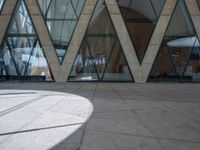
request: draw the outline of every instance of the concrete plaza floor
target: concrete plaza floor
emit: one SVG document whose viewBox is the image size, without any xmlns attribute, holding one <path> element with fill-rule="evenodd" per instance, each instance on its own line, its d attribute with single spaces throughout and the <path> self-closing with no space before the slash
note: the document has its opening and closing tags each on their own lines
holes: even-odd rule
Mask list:
<svg viewBox="0 0 200 150">
<path fill-rule="evenodd" d="M 76 94 L 84 97 L 90 100 L 94 106 L 94 111 L 89 121 L 81 128 L 72 135 L 52 147 L 51 150 L 200 150 L 200 84 L 145 84 L 123 83 L 0 83 L 0 89 L 23 89 L 44 90 L 64 92 Z"/>
</svg>

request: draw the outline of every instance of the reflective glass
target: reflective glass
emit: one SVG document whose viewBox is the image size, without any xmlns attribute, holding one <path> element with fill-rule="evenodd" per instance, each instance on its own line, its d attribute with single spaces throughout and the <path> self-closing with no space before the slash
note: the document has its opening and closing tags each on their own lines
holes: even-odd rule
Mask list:
<svg viewBox="0 0 200 150">
<path fill-rule="evenodd" d="M 151 2 L 153 5 L 153 7 L 156 12 L 157 17 L 159 17 L 165 2 L 165 0 L 151 0 Z"/>
<path fill-rule="evenodd" d="M 98 80 L 98 76 L 97 75 L 95 66 L 96 62 L 95 58 L 92 56 L 89 48 L 86 43 L 87 42 L 84 42 L 81 47 L 76 57 L 72 70 L 70 75 L 69 80 L 73 81 L 73 80 L 77 81 L 76 80 L 82 81 L 81 80 L 87 81 L 91 81 Z"/>
<path fill-rule="evenodd" d="M 69 1 L 71 0 L 52 0 L 49 8 L 48 9 L 47 15 L 47 19 L 76 19 L 77 15 L 76 17 L 76 12 L 73 7 L 73 4 Z"/>
<path fill-rule="evenodd" d="M 69 43 L 73 34 L 74 30 L 84 4 L 85 0 L 38 0 L 41 9 L 46 20 L 47 26 L 54 45 L 58 58 L 61 64 L 68 47 Z"/>
<path fill-rule="evenodd" d="M 109 15 L 104 0 L 99 0 L 97 4 L 91 20 L 86 34 L 80 50 L 77 56 L 72 69 L 69 79 L 71 81 L 75 81 L 73 80 L 80 81 L 78 80 L 85 81 L 92 81 L 96 80 L 103 81 L 101 80 L 118 81 L 131 81 L 133 80 L 129 71 L 129 68 L 126 61 L 118 39 Z"/>
<path fill-rule="evenodd" d="M 162 48 L 161 46 L 160 50 L 159 54 L 158 54 L 156 59 L 152 70 L 150 74 L 149 79 L 151 81 L 159 81 L 157 82 L 164 80 L 176 78 L 177 75 L 175 67 L 174 67 L 172 62 L 172 58 L 167 48 L 162 44 Z"/>
<path fill-rule="evenodd" d="M 200 63 L 199 65 L 200 60 L 199 53 L 200 43 L 198 37 L 197 37 L 190 17 L 185 3 L 184 0 L 179 0 L 176 6 L 170 22 L 167 29 L 163 42 L 160 48 L 160 50 L 156 59 L 154 65 L 150 74 L 149 81 L 200 81 L 200 69 L 199 71 Z M 164 51 L 166 51 L 164 57 L 160 57 L 162 56 Z M 164 67 L 165 71 L 163 73 L 163 69 Z M 169 59 L 164 59 L 167 58 Z M 167 69 L 170 68 L 172 69 Z"/>
<path fill-rule="evenodd" d="M 91 52 L 91 53 L 94 59 L 97 72 L 100 78 L 101 79 L 105 70 L 106 64 L 107 63 L 108 63 L 109 58 L 111 51 L 112 51 L 115 40 L 115 37 L 107 36 L 102 36 L 98 35 L 100 36 L 87 36 L 88 47 L 89 45 Z"/>
<path fill-rule="evenodd" d="M 131 39 L 134 41 L 134 46 L 135 48 L 140 61 L 141 63 L 142 61 L 142 60 L 146 51 L 147 46 L 149 43 L 149 41 L 155 26 L 155 23 L 153 22 L 127 22 L 127 25 Z"/>
<path fill-rule="evenodd" d="M 52 38 L 55 48 L 63 47 L 67 48 L 68 45 L 71 37 L 73 33 L 73 30 L 76 24 L 76 21 L 63 21 L 57 20 L 55 21 L 47 21 L 47 25 L 49 30 L 51 30 L 50 34 Z M 62 29 L 67 29 L 66 28 L 70 30 L 64 30 Z"/>
<path fill-rule="evenodd" d="M 35 34 L 35 31 L 32 24 L 31 19 L 29 15 L 25 5 L 24 2 L 25 1 L 20 0 L 19 3 L 18 3 L 13 16 L 11 17 L 13 18 L 10 25 L 8 32 L 10 34 Z"/>
<path fill-rule="evenodd" d="M 166 33 L 165 36 L 191 36 L 196 33 L 193 27 L 189 13 L 187 12 L 187 8 L 185 4 L 184 0 L 178 0 L 178 2 L 176 6 L 175 10 L 173 14 L 169 25 Z"/>
<path fill-rule="evenodd" d="M 161 12 L 162 8 L 164 4 L 165 0 L 119 0 L 117 1 L 122 13 L 122 15 L 126 24 L 131 38 L 133 43 L 140 62 L 141 64 L 143 59 L 149 42 L 155 27 Z"/>
<path fill-rule="evenodd" d="M 1 11 L 4 1 L 5 0 L 0 0 L 0 11 Z"/>
<path fill-rule="evenodd" d="M 131 75 L 129 71 L 129 67 L 127 63 L 124 55 L 120 45 L 119 46 L 119 42 L 116 40 L 115 39 L 114 44 L 112 50 L 110 54 L 109 59 L 106 64 L 106 67 L 105 72 L 103 78 L 104 81 L 110 81 L 114 80 L 119 81 L 132 81 L 132 79 Z"/>
<path fill-rule="evenodd" d="M 0 50 L 0 79 L 11 80 L 25 80 L 46 81 L 51 81 L 53 80 L 51 74 L 51 72 L 48 65 L 47 60 L 41 47 L 33 25 L 23 0 L 18 1 L 18 2 L 13 15 L 11 19 L 10 25 L 8 27 L 3 43 Z"/>
<path fill-rule="evenodd" d="M 4 65 L 5 69 L 4 71 L 3 69 L 3 74 L 0 75 L 7 75 L 16 76 L 18 75 L 15 64 L 13 60 L 12 56 L 9 50 L 9 48 L 6 43 L 3 43 L 3 49 L 2 47 L 0 51 L 1 55 L 1 59 L 2 63 L 0 64 Z"/>
</svg>

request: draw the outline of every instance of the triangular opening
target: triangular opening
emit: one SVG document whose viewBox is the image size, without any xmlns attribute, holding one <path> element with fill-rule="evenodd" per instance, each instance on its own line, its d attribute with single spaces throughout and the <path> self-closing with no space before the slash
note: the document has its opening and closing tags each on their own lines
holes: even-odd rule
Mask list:
<svg viewBox="0 0 200 150">
<path fill-rule="evenodd" d="M 4 62 L 4 66 L 6 71 L 6 80 L 20 80 L 43 81 L 52 81 L 53 79 L 50 72 L 51 72 L 42 48 L 41 47 L 33 24 L 28 12 L 24 1 L 20 0 L 17 4 L 16 8 L 15 9 L 9 26 L 8 27 L 1 50 L 2 57 Z M 38 73 L 33 73 L 33 72 L 37 72 Z"/>
<path fill-rule="evenodd" d="M 15 62 L 13 61 L 13 57 L 10 52 L 9 47 L 10 47 L 6 42 L 4 43 L 3 44 L 3 49 L 1 51 L 2 59 L 4 66 L 6 70 L 6 75 L 11 76 L 17 76 L 18 74 L 16 68 Z M 3 76 L 5 75 L 4 73 Z"/>
<path fill-rule="evenodd" d="M 151 1 L 147 0 L 118 0 L 118 4 L 121 10 L 121 12 L 128 30 L 131 39 L 133 43 L 140 62 L 141 64 L 143 59 L 148 45 L 151 37 L 152 37 L 153 32 L 156 25 L 162 9 L 164 4 L 165 0 L 155 0 Z"/>
<path fill-rule="evenodd" d="M 50 35 L 60 63 L 62 63 L 63 60 L 66 53 L 73 34 L 76 25 L 80 15 L 82 9 L 84 5 L 85 0 L 78 0 L 80 1 L 74 0 L 47 0 L 38 0 L 41 9 L 46 20 L 47 27 Z"/>
<path fill-rule="evenodd" d="M 115 37 L 109 36 L 87 36 L 88 46 L 90 47 L 92 56 L 93 56 L 95 63 L 96 69 L 101 80 L 103 75 L 106 65 L 106 63 L 109 59 L 110 54 L 113 48 L 115 41 Z"/>
<path fill-rule="evenodd" d="M 123 51 L 120 46 L 119 43 L 118 39 L 115 39 L 113 47 L 109 57 L 108 63 L 107 61 L 106 66 L 103 78 L 104 81 L 131 81 L 133 80 L 129 69 L 128 64 L 125 58 Z"/>
<path fill-rule="evenodd" d="M 91 54 L 91 52 L 88 46 L 86 40 L 82 45 L 77 55 L 72 68 L 69 78 L 70 81 L 93 81 L 98 80 L 98 77 L 96 71 L 95 65 L 95 61 Z"/>
<path fill-rule="evenodd" d="M 193 24 L 191 20 L 190 15 L 188 11 L 185 3 L 184 0 L 178 0 L 174 11 L 169 24 L 167 30 L 165 34 L 165 36 L 183 36 L 181 37 L 191 36 L 195 34 L 195 30 L 193 26 Z"/>
<path fill-rule="evenodd" d="M 162 76 L 161 71 L 162 73 L 163 68 L 166 68 L 166 66 L 173 64 L 174 70 L 176 71 L 176 75 L 172 74 L 168 71 L 169 72 L 166 72 L 165 78 L 162 78 L 162 81 L 194 81 L 194 75 L 196 79 L 197 77 L 199 64 L 198 55 L 199 57 L 198 51 L 200 44 L 197 36 L 196 35 L 195 30 L 184 0 L 178 0 L 167 29 L 159 52 L 155 62 L 158 65 L 154 65 L 151 72 L 154 72 L 152 76 L 152 73 L 150 74 L 149 81 L 154 81 L 150 79 L 153 77 L 155 82 L 156 81 Z M 167 61 L 165 61 L 165 57 L 161 57 L 159 56 L 163 54 L 163 49 L 167 50 L 170 57 L 171 62 Z M 192 56 L 196 57 L 195 64 L 192 65 L 191 55 Z"/>
<path fill-rule="evenodd" d="M 35 35 L 36 33 L 32 23 L 31 19 L 24 2 L 23 0 L 20 0 L 17 5 L 12 17 L 11 24 L 10 22 L 9 28 L 7 32 L 9 34 L 31 34 Z"/>
<path fill-rule="evenodd" d="M 13 37 L 8 37 L 6 40 L 7 45 L 10 52 L 12 56 L 16 69 L 17 70 L 19 75 L 22 76 L 26 73 L 25 72 L 27 64 L 26 64 L 29 60 L 34 46 L 35 46 L 37 40 L 36 37 L 28 37 L 30 38 L 22 37 L 15 37 L 11 36 Z"/>
<path fill-rule="evenodd" d="M 82 58 L 82 60 L 87 60 L 87 55 L 83 53 L 80 53 L 80 51 L 89 51 L 90 55 L 91 62 L 93 62 L 94 68 L 90 72 L 90 73 L 86 79 L 83 73 L 81 76 L 83 77 L 82 79 L 79 75 L 75 75 L 77 74 L 76 67 L 72 68 L 74 76 L 77 80 L 86 81 L 84 80 L 90 81 L 97 80 L 101 81 L 105 80 L 116 81 L 128 81 L 126 80 L 128 79 L 126 78 L 121 77 L 121 79 L 118 74 L 126 74 L 126 76 L 130 76 L 130 80 L 128 80 L 129 81 L 133 81 L 132 76 L 131 76 L 129 71 L 127 72 L 123 71 L 128 67 L 127 63 L 124 63 L 124 56 L 118 39 L 110 17 L 104 1 L 100 0 L 97 4 L 92 17 L 90 21 L 88 29 L 85 36 L 84 41 L 78 54 L 79 55 L 77 56 Z M 110 64 L 111 64 L 113 69 L 111 70 L 106 69 L 106 67 Z M 90 74 L 94 74 L 94 73 L 98 75 L 93 78 Z M 105 71 L 106 73 L 105 79 L 104 77 L 103 79 Z M 72 75 L 71 74 L 69 80 L 71 80 Z M 77 59 L 77 58 L 76 58 L 75 63 L 76 65 Z M 122 57 L 123 59 L 117 60 Z M 84 67 L 81 68 L 84 69 Z"/>
<path fill-rule="evenodd" d="M 46 15 L 47 19 L 77 19 L 76 13 L 72 5 L 73 5 L 71 1 L 72 0 L 52 0 L 49 7 Z"/>
<path fill-rule="evenodd" d="M 39 42 L 37 40 L 35 44 L 35 45 L 29 58 L 28 64 L 31 64 L 31 66 L 29 66 L 27 65 L 25 73 L 25 75 L 32 76 L 42 76 L 45 80 L 50 81 L 54 80 L 53 79 L 52 76 L 48 63 L 46 59 L 42 48 L 41 47 Z"/>
<path fill-rule="evenodd" d="M 171 58 L 170 53 L 167 48 L 168 47 L 162 46 L 160 50 L 159 54 L 158 54 L 153 66 L 153 70 L 152 68 L 149 78 L 150 83 L 152 81 L 157 81 L 159 82 L 168 80 L 170 78 L 172 79 L 177 76 L 176 70 L 174 65 L 173 67 L 172 59 L 174 58 Z"/>
</svg>

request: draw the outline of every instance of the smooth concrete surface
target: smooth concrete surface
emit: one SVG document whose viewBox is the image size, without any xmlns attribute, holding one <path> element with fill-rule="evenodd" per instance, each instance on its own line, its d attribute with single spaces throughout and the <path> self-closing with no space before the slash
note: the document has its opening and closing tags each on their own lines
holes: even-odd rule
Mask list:
<svg viewBox="0 0 200 150">
<path fill-rule="evenodd" d="M 63 140 L 53 146 L 50 150 L 200 150 L 200 84 L 183 84 L 179 83 L 167 84 L 149 84 L 119 83 L 8 83 L 0 82 L 0 89 L 19 89 L 42 90 L 56 91 L 76 94 L 84 97 L 90 100 L 94 106 L 94 111 L 91 118 L 89 120 L 84 126 L 75 132 L 69 137 L 66 136 Z M 32 132 L 31 137 L 21 138 L 25 133 L 17 134 L 13 133 L 13 135 L 17 137 L 17 141 L 13 142 L 11 135 L 0 136 L 0 149 L 3 150 L 10 146 L 17 147 L 19 142 L 21 141 L 25 142 L 26 146 L 34 146 L 35 149 L 38 149 L 36 142 L 37 140 L 42 141 L 41 137 L 36 135 L 36 132 Z M 45 130 L 38 131 L 46 137 L 47 137 L 47 141 L 54 141 L 54 138 L 58 136 L 65 136 L 65 134 L 69 132 L 68 129 L 57 128 L 57 131 L 52 133 L 52 136 L 48 136 Z M 4 126 L 0 128 L 0 130 L 9 131 L 10 128 L 9 124 L 13 125 L 17 130 L 20 123 L 15 120 L 13 120 L 12 124 L 3 122 Z M 23 117 L 23 122 L 29 121 L 29 117 L 27 117 L 28 109 L 26 114 L 18 114 L 19 117 Z M 55 101 L 51 101 L 45 100 L 46 105 L 54 105 Z M 34 122 L 25 127 L 25 129 L 31 129 L 35 124 Z M 3 104 L 6 107 L 1 106 L 0 109 L 2 111 L 8 107 L 4 100 Z M 33 94 L 28 97 L 24 100 L 27 101 L 31 98 L 35 98 Z M 60 116 L 59 121 L 65 118 L 64 116 Z M 25 101 L 21 100 L 15 103 L 22 103 Z M 38 112 L 42 111 L 41 109 L 45 109 L 45 104 L 39 111 Z M 66 107 L 63 105 L 58 107 L 61 108 Z M 2 125 L 2 121 L 0 121 L 1 127 Z M 62 133 L 58 131 L 62 129 Z"/>
<path fill-rule="evenodd" d="M 45 150 L 50 149 L 61 142 L 67 138 L 70 139 L 74 133 L 79 131 L 82 126 L 84 125 L 91 115 L 93 111 L 93 106 L 91 102 L 85 98 L 72 94 L 57 92 L 46 91 L 24 90 L 0 90 L 0 150 Z M 70 145 L 67 145 L 64 147 L 70 149 Z"/>
</svg>

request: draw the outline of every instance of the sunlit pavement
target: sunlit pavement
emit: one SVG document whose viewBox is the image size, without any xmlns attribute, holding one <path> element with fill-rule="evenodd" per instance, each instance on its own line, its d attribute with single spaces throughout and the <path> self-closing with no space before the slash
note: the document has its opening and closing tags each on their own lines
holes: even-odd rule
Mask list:
<svg viewBox="0 0 200 150">
<path fill-rule="evenodd" d="M 82 97 L 72 94 L 56 92 L 45 91 L 9 90 L 0 90 L 0 150 L 45 150 L 50 149 L 67 139 L 70 139 L 70 136 L 74 134 L 80 127 L 84 125 L 91 115 L 93 111 L 93 107 L 92 103 L 88 100 Z"/>
<path fill-rule="evenodd" d="M 34 147 L 31 149 L 39 149 L 37 142 L 47 145 L 51 142 L 51 150 L 200 150 L 200 84 L 144 84 L 122 83 L 2 83 L 0 85 L 0 89 L 19 89 L 57 91 L 59 92 L 70 93 L 84 97 L 92 102 L 94 106 L 92 116 L 89 121 L 71 135 L 68 127 L 59 127 L 55 130 L 63 130 L 53 132 L 50 136 L 48 132 L 52 129 L 38 130 L 30 130 L 36 127 L 57 126 L 56 122 L 51 122 L 51 117 L 55 118 L 65 125 L 65 113 L 59 114 L 60 118 L 54 117 L 47 113 L 43 114 L 49 117 L 41 117 L 40 117 L 38 121 L 29 124 L 21 129 L 31 131 L 30 136 L 25 132 L 8 134 L 10 129 L 19 130 L 18 125 L 21 123 L 16 119 L 11 117 L 10 122 L 4 122 L 2 118 L 7 113 L 2 113 L 0 124 L 1 135 L 0 136 L 0 149 L 17 149 L 19 145 L 19 141 L 23 141 L 27 147 Z M 49 105 L 64 108 L 64 105 L 56 106 L 55 101 L 45 100 L 41 106 L 36 107 L 35 113 L 40 113 L 45 106 Z M 24 122 L 29 121 L 29 107 L 28 105 L 17 110 L 26 109 L 26 113 L 19 113 L 18 117 Z M 0 104 L 0 108 L 1 112 L 6 112 L 4 111 L 10 107 L 7 104 L 8 99 Z M 45 140 L 35 133 L 40 132 L 47 139 Z M 22 99 L 15 103 L 25 103 Z M 24 96 L 25 101 L 30 101 L 28 97 Z M 41 123 L 47 118 L 46 125 Z M 34 97 L 30 92 L 30 97 Z M 67 108 L 63 110 L 68 112 Z M 62 137 L 57 140 L 56 137 Z M 72 101 L 76 104 L 76 100 Z M 9 104 L 14 107 L 12 103 Z M 34 118 L 34 115 L 30 117 Z"/>
</svg>

